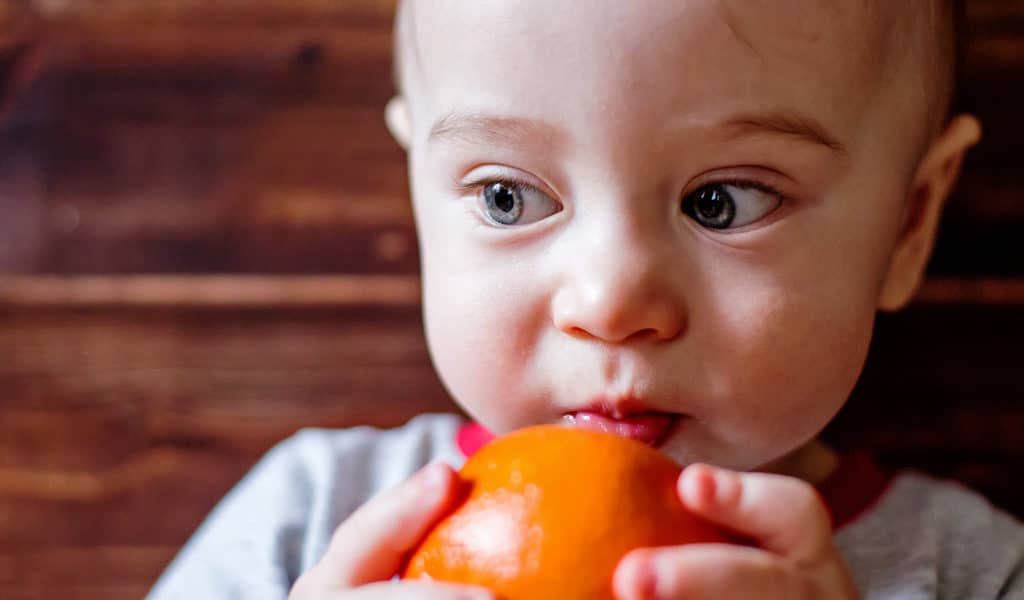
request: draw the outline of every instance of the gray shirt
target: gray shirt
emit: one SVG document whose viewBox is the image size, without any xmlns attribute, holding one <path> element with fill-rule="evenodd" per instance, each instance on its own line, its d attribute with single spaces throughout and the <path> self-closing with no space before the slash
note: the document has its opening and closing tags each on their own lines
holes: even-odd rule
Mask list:
<svg viewBox="0 0 1024 600">
<path fill-rule="evenodd" d="M 298 576 L 318 561 L 338 524 L 371 496 L 402 481 L 431 460 L 442 460 L 457 468 L 466 460 L 455 441 L 463 421 L 453 415 L 423 415 L 396 429 L 384 430 L 362 427 L 343 430 L 305 430 L 274 447 L 216 507 L 157 582 L 148 600 L 191 599 L 283 599 Z M 870 599 L 1024 599 L 1024 525 L 990 505 L 984 498 L 952 482 L 941 481 L 913 472 L 897 474 L 871 506 L 836 531 L 835 539 L 863 596 Z"/>
</svg>

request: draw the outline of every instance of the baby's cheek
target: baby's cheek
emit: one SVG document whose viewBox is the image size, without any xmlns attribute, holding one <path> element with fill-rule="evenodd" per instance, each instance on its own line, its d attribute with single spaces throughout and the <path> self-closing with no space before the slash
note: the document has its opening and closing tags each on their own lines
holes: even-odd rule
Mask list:
<svg viewBox="0 0 1024 600">
<path fill-rule="evenodd" d="M 718 326 L 706 333 L 708 346 L 716 358 L 710 385 L 716 398 L 731 399 L 721 408 L 725 433 L 750 447 L 759 446 L 758 453 L 776 454 L 788 451 L 816 434 L 845 402 L 860 372 L 869 343 L 873 311 L 855 303 L 837 304 L 827 295 L 816 296 L 812 293 L 797 295 L 762 288 L 740 295 L 745 301 L 732 304 L 732 311 L 718 315 Z"/>
<path fill-rule="evenodd" d="M 465 400 L 482 397 L 481 383 L 493 378 L 502 378 L 503 372 L 498 368 L 499 360 L 496 340 L 492 338 L 489 344 L 481 331 L 492 327 L 497 333 L 498 325 L 488 322 L 487 310 L 463 291 L 449 287 L 453 295 L 426 293 L 425 327 L 432 358 L 439 374 L 455 400 L 463 404 Z"/>
<path fill-rule="evenodd" d="M 450 276 L 425 288 L 425 323 L 428 342 L 437 371 L 454 399 L 473 416 L 494 429 L 512 428 L 527 399 L 534 396 L 528 388 L 533 380 L 529 375 L 533 355 L 532 340 L 536 339 L 536 323 L 525 294 L 515 293 L 508 289 L 508 282 L 490 282 L 479 276 L 462 278 Z"/>
</svg>

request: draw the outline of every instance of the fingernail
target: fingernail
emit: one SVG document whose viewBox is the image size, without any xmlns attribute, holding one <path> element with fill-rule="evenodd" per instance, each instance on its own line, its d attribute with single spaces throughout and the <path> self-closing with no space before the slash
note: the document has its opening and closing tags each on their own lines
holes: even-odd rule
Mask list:
<svg viewBox="0 0 1024 600">
<path fill-rule="evenodd" d="M 716 501 L 718 488 L 718 477 L 716 471 L 712 468 L 706 467 L 702 469 L 702 488 L 703 486 L 702 499 L 707 503 L 712 503 Z"/>
<path fill-rule="evenodd" d="M 634 581 L 633 588 L 637 593 L 639 598 L 646 600 L 656 598 L 657 588 L 657 575 L 653 558 L 645 553 L 638 557 L 634 557 Z"/>
<path fill-rule="evenodd" d="M 708 508 L 716 505 L 718 500 L 719 482 L 718 472 L 715 468 L 707 465 L 691 465 L 686 473 L 690 480 L 683 485 L 683 499 L 690 507 L 695 509 Z"/>
<path fill-rule="evenodd" d="M 692 508 L 698 509 L 708 507 L 715 503 L 718 487 L 716 474 L 713 468 L 702 464 L 696 464 L 688 466 L 680 483 L 680 493 L 684 502 Z"/>
</svg>

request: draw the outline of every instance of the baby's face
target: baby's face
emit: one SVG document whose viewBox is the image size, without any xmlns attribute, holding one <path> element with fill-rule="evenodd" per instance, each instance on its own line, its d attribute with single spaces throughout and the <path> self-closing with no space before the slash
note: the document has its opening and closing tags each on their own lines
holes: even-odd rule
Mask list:
<svg viewBox="0 0 1024 600">
<path fill-rule="evenodd" d="M 883 280 L 902 222 L 908 186 L 929 133 L 923 107 L 928 100 L 910 59 L 913 33 L 888 30 L 904 3 L 828 1 L 686 1 L 519 2 L 413 1 L 406 81 L 412 124 L 410 152 L 411 183 L 422 252 L 426 331 L 433 359 L 449 391 L 470 414 L 497 432 L 566 419 L 612 427 L 655 443 L 680 462 L 705 461 L 740 469 L 756 468 L 812 439 L 848 398 L 865 358 Z"/>
</svg>

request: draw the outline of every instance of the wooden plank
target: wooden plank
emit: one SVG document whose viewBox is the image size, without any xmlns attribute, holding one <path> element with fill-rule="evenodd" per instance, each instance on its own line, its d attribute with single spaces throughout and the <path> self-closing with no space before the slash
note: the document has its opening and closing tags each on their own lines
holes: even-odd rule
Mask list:
<svg viewBox="0 0 1024 600">
<path fill-rule="evenodd" d="M 1024 28 L 1024 5 L 1017 2 L 1002 0 L 965 0 L 965 12 L 969 24 L 967 29 L 975 35 L 986 32 L 997 31 L 1019 31 Z"/>
<path fill-rule="evenodd" d="M 0 311 L 0 386 L 5 394 L 0 410 L 0 465 L 46 464 L 59 469 L 84 465 L 106 469 L 155 443 L 219 443 L 248 452 L 263 451 L 271 443 L 301 427 L 310 425 L 397 424 L 423 410 L 444 410 L 452 407 L 431 367 L 423 339 L 418 305 L 401 308 L 264 308 L 259 310 L 127 309 L 122 306 L 76 311 L 28 309 Z"/>
<path fill-rule="evenodd" d="M 29 40 L 34 39 L 37 35 L 39 21 L 31 10 L 22 3 L 15 0 L 0 0 L 0 57 L 10 49 L 21 47 Z"/>
<path fill-rule="evenodd" d="M 419 278 L 407 276 L 368 275 L 316 276 L 248 276 L 240 275 L 180 276 L 136 275 L 123 277 L 105 276 L 54 277 L 50 276 L 0 276 L 0 306 L 15 307 L 52 307 L 60 309 L 90 306 L 135 308 L 154 307 L 295 308 L 363 306 L 418 306 L 420 299 Z"/>
<path fill-rule="evenodd" d="M 23 5 L 12 0 L 0 0 L 0 124 L 9 116 L 14 101 L 36 75 L 41 63 L 39 55 L 36 51 L 40 37 L 38 20 Z"/>
<path fill-rule="evenodd" d="M 122 25 L 111 26 L 111 31 L 73 28 L 55 31 L 46 43 L 47 70 L 73 82 L 94 81 L 105 85 L 81 90 L 101 99 L 104 89 L 161 87 L 192 81 L 191 89 L 180 89 L 179 94 L 244 92 L 246 88 L 294 101 L 379 103 L 392 93 L 390 23 L 346 22 L 335 24 L 322 22 L 290 27 L 282 25 L 263 27 L 173 26 L 127 29 Z"/>
<path fill-rule="evenodd" d="M 998 305 L 1024 305 L 1024 279 L 964 278 L 933 277 L 925 281 L 914 302 L 922 305 L 940 304 L 975 304 Z"/>
<path fill-rule="evenodd" d="M 92 24 L 103 23 L 128 24 L 132 26 L 160 23 L 193 24 L 226 23 L 268 23 L 277 24 L 290 21 L 313 22 L 336 19 L 349 20 L 358 19 L 391 19 L 397 0 L 347 0 L 340 2 L 333 0 L 221 0 L 214 2 L 199 0 L 150 0 L 141 4 L 134 0 L 76 0 L 72 2 L 55 2 L 43 0 L 28 0 L 28 4 L 38 14 L 54 21 Z"/>
<path fill-rule="evenodd" d="M 418 307 L 420 300 L 420 282 L 416 275 L 264 275 L 216 274 L 212 275 L 34 276 L 0 275 L 0 307 L 69 309 L 85 307 L 117 307 L 129 309 L 160 307 L 183 308 L 259 308 L 264 309 L 368 306 Z M 925 281 L 914 303 L 923 305 L 942 304 L 1024 305 L 1024 279 L 931 278 Z"/>
<path fill-rule="evenodd" d="M 0 556 L 0 596 L 8 600 L 46 600 L 57 598 L 120 600 L 138 600 L 146 595 L 156 576 L 169 562 L 177 550 L 175 546 L 102 546 L 98 547 L 64 547 L 42 548 L 8 556 Z"/>
</svg>

